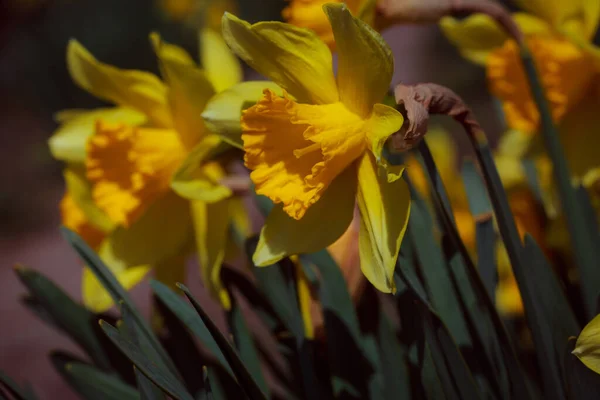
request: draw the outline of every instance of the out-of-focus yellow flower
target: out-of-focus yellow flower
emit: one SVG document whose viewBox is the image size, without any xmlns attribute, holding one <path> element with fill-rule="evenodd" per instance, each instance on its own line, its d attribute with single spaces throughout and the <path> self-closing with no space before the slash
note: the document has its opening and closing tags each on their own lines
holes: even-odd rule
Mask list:
<svg viewBox="0 0 600 400">
<path fill-rule="evenodd" d="M 284 89 L 282 97 L 270 89 L 264 90 L 264 97 L 255 105 L 244 112 L 242 118 L 242 135 L 246 166 L 252 170 L 251 177 L 258 193 L 267 196 L 276 203 L 261 232 L 259 243 L 253 258 L 258 266 L 269 265 L 289 255 L 314 252 L 327 247 L 344 233 L 352 220 L 356 198 L 361 215 L 359 247 L 362 271 L 375 287 L 384 292 L 393 292 L 395 288 L 392 277 L 395 263 L 408 218 L 411 199 L 402 176 L 403 167 L 388 166 L 381 154 L 385 140 L 401 128 L 403 118 L 397 110 L 379 103 L 385 96 L 392 78 L 393 60 L 390 49 L 380 36 L 362 21 L 352 16 L 344 4 L 327 4 L 323 7 L 329 19 L 336 42 L 339 64 L 336 82 L 332 69 L 332 56 L 327 46 L 313 31 L 278 22 L 263 22 L 252 25 L 229 14 L 223 18 L 223 34 L 232 50 L 260 73 L 270 78 Z"/>
<path fill-rule="evenodd" d="M 234 12 L 238 9 L 236 0 L 157 0 L 157 4 L 159 8 L 166 17 L 172 20 L 185 23 L 192 26 L 207 28 L 211 29 L 215 31 L 220 31 L 220 24 L 221 18 L 224 12 Z"/>
<path fill-rule="evenodd" d="M 289 23 L 296 26 L 304 28 L 312 29 L 331 49 L 335 48 L 335 44 L 334 35 L 330 24 L 322 9 L 323 5 L 327 3 L 344 3 L 353 14 L 371 24 L 374 14 L 374 0 L 288 0 L 291 2 L 282 12 L 284 19 Z"/>
<path fill-rule="evenodd" d="M 600 374 L 600 315 L 598 315 L 590 322 L 585 326 L 577 339 L 575 349 L 571 352 L 582 361 L 588 368 L 597 373 Z"/>
<path fill-rule="evenodd" d="M 85 111 L 64 111 L 57 116 L 61 125 L 49 142 L 54 157 L 67 163 L 65 174 L 67 193 L 61 204 L 64 224 L 79 233 L 99 254 L 127 289 L 137 284 L 151 268 L 155 268 L 157 277 L 171 284 L 185 279 L 185 257 L 196 242 L 204 283 L 212 294 L 228 308 L 229 298 L 221 283 L 219 274 L 228 240 L 230 224 L 242 235 L 250 234 L 243 205 L 221 181 L 228 174 L 217 156 L 224 149 L 220 139 L 206 128 L 200 115 L 209 99 L 216 93 L 241 81 L 241 68 L 220 36 L 209 30 L 201 35 L 205 45 L 203 55 L 205 70 L 200 69 L 182 48 L 162 42 L 157 35 L 150 35 L 159 60 L 164 82 L 150 73 L 132 70 L 123 70 L 98 62 L 79 42 L 71 41 L 68 46 L 67 61 L 72 78 L 82 88 L 99 98 L 115 104 L 113 108 Z M 112 304 L 111 299 L 87 269 L 84 273 L 83 296 L 85 305 L 99 312 Z"/>
<path fill-rule="evenodd" d="M 597 135 L 591 131 L 598 123 L 597 111 L 600 101 L 598 89 L 600 81 L 600 52 L 592 43 L 600 15 L 600 2 L 586 0 L 558 1 L 520 0 L 519 5 L 528 13 L 516 12 L 513 17 L 525 35 L 526 41 L 532 54 L 549 102 L 553 118 L 559 126 L 562 141 L 573 173 L 580 175 L 595 165 L 595 156 L 590 149 L 596 147 Z M 502 102 L 508 126 L 533 135 L 539 128 L 540 117 L 532 97 L 516 43 L 507 37 L 500 27 L 488 16 L 477 14 L 461 21 L 447 17 L 442 20 L 441 26 L 446 35 L 460 50 L 465 57 L 486 67 L 490 89 Z"/>
</svg>

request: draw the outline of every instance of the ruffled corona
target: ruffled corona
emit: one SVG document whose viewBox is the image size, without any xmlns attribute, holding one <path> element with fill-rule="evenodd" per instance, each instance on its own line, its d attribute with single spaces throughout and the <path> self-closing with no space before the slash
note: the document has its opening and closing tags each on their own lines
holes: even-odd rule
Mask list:
<svg viewBox="0 0 600 400">
<path fill-rule="evenodd" d="M 367 147 L 365 125 L 365 121 L 351 112 L 340 102 L 324 105 L 297 104 L 286 94 L 281 98 L 267 88 L 264 92 L 264 97 L 254 106 L 244 112 L 242 122 L 246 166 L 252 170 L 251 178 L 256 185 L 257 193 L 265 195 L 276 203 L 283 203 L 285 211 L 294 219 L 301 219 L 308 208 L 318 200 L 331 181 L 363 153 Z"/>
<path fill-rule="evenodd" d="M 566 113 L 583 98 L 595 74 L 593 61 L 591 56 L 567 40 L 544 37 L 530 37 L 527 42 L 531 51 L 549 102 L 553 118 L 557 122 L 561 120 Z M 519 49 L 514 41 L 506 41 L 504 45 L 490 54 L 487 63 L 488 79 L 492 93 L 502 100 L 504 109 L 509 127 L 531 133 L 535 132 L 539 126 L 540 117 L 530 91 L 526 76 L 519 55 Z"/>
<path fill-rule="evenodd" d="M 157 199 L 168 192 L 172 175 L 185 157 L 185 150 L 174 130 L 139 128 L 123 125 L 109 125 L 99 122 L 95 134 L 88 140 L 86 162 L 87 176 L 93 187 L 92 195 L 98 207 L 104 211 L 113 222 L 128 227 Z"/>
</svg>

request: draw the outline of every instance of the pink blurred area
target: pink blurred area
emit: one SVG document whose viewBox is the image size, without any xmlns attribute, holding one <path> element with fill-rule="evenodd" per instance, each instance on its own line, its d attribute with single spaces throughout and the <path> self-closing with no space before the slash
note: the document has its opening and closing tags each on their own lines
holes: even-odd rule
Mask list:
<svg viewBox="0 0 600 400">
<path fill-rule="evenodd" d="M 18 43 L 10 46 L 4 40 L 0 55 L 0 183 L 0 346 L 0 368 L 20 384 L 29 382 L 41 399 L 71 399 L 76 397 L 49 364 L 48 354 L 55 348 L 81 354 L 80 350 L 65 337 L 33 316 L 18 300 L 26 292 L 13 270 L 13 266 L 18 263 L 42 272 L 76 299 L 80 299 L 81 265 L 75 254 L 61 237 L 58 228 L 60 223 L 57 206 L 63 190 L 59 164 L 51 159 L 46 144 L 53 128 L 48 111 L 40 107 L 42 94 L 29 87 L 27 95 L 21 93 L 13 79 L 26 79 L 21 71 L 37 61 L 35 56 L 17 53 Z M 395 53 L 396 67 L 393 83 L 431 81 L 450 85 L 474 104 L 476 110 L 491 127 L 495 126 L 494 118 L 489 115 L 489 100 L 480 79 L 482 74 L 461 60 L 445 41 L 435 26 L 407 26 L 390 29 L 385 35 Z M 132 294 L 136 302 L 147 314 L 149 307 L 149 292 L 147 284 L 141 284 Z M 203 291 L 196 269 L 190 268 L 190 286 L 205 304 L 214 304 Z M 223 327 L 223 316 L 214 305 L 210 311 Z"/>
</svg>

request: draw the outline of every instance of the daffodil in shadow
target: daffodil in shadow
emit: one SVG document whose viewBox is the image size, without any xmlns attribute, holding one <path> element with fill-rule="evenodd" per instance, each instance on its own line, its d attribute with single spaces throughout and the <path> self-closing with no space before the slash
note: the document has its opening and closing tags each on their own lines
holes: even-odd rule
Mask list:
<svg viewBox="0 0 600 400">
<path fill-rule="evenodd" d="M 223 16 L 223 34 L 231 49 L 256 70 L 284 89 L 282 96 L 271 89 L 265 89 L 261 101 L 242 112 L 241 125 L 245 164 L 250 170 L 257 193 L 268 197 L 277 205 L 266 220 L 253 260 L 257 266 L 267 266 L 289 255 L 314 252 L 325 248 L 341 236 L 351 223 L 356 202 L 360 210 L 361 220 L 359 247 L 362 271 L 372 284 L 383 292 L 395 292 L 392 275 L 409 214 L 410 196 L 402 176 L 403 166 L 389 166 L 381 154 L 387 138 L 402 127 L 403 117 L 396 109 L 381 104 L 390 84 L 393 68 L 392 53 L 383 39 L 364 22 L 354 17 L 344 4 L 326 4 L 323 8 L 330 22 L 339 56 L 337 80 L 332 69 L 332 57 L 328 47 L 313 31 L 278 22 L 263 22 L 252 25 L 230 14 Z"/>
<path fill-rule="evenodd" d="M 600 52 L 592 42 L 600 16 L 600 2 L 583 0 L 561 1 L 519 0 L 518 4 L 524 12 L 517 12 L 512 16 L 525 35 L 527 45 L 532 54 L 549 103 L 553 118 L 559 127 L 561 138 L 572 172 L 581 176 L 589 169 L 596 166 L 595 155 L 592 150 L 598 140 L 593 128 L 598 124 L 597 109 L 600 102 Z M 489 16 L 476 14 L 461 21 L 448 17 L 441 21 L 442 30 L 466 58 L 485 67 L 491 92 L 501 100 L 508 127 L 530 134 L 532 140 L 539 140 L 533 136 L 540 128 L 540 117 L 532 97 L 521 61 L 518 47 Z"/>
<path fill-rule="evenodd" d="M 145 71 L 123 70 L 100 62 L 74 39 L 68 44 L 67 63 L 73 80 L 82 88 L 98 98 L 114 104 L 111 108 L 87 111 L 66 111 L 59 114 L 60 127 L 50 140 L 50 147 L 54 157 L 66 163 L 65 176 L 67 192 L 61 204 L 64 224 L 79 233 L 99 254 L 126 288 L 134 287 L 152 268 L 160 280 L 170 284 L 184 280 L 186 257 L 197 247 L 204 282 L 208 289 L 225 307 L 229 307 L 229 298 L 220 281 L 220 268 L 232 238 L 231 230 L 236 230 L 239 238 L 249 234 L 249 226 L 242 202 L 223 181 L 228 178 L 226 146 L 204 126 L 201 114 L 207 102 L 217 93 L 241 80 L 241 68 L 218 33 L 206 30 L 202 34 L 204 69 L 200 69 L 183 49 L 164 42 L 154 33 L 151 37 L 164 81 Z M 83 301 L 92 310 L 101 311 L 112 305 L 111 299 L 87 268 L 83 280 Z"/>
</svg>

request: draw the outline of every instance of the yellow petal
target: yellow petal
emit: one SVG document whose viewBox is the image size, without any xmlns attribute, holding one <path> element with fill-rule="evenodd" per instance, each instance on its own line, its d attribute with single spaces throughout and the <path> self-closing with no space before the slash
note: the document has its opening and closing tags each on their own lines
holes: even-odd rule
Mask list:
<svg viewBox="0 0 600 400">
<path fill-rule="evenodd" d="M 585 326 L 577 339 L 575 349 L 571 352 L 580 359 L 588 368 L 597 373 L 600 374 L 600 315 L 598 315 L 590 322 Z"/>
<path fill-rule="evenodd" d="M 358 204 L 361 216 L 361 222 L 359 244 L 361 267 L 363 273 L 376 288 L 385 293 L 394 293 L 396 289 L 393 279 L 393 275 L 401 242 L 407 227 L 410 210 L 410 196 L 407 184 L 404 180 L 398 177 L 403 167 L 399 166 L 391 167 L 393 176 L 378 169 L 375 159 L 368 151 L 361 159 L 358 168 Z"/>
<path fill-rule="evenodd" d="M 136 109 L 146 115 L 156 126 L 163 127 L 169 126 L 171 122 L 167 106 L 166 87 L 157 77 L 148 72 L 133 70 L 124 70 L 99 62 L 78 41 L 70 40 L 67 51 L 67 63 L 72 79 L 82 88 L 97 97 L 120 106 Z"/>
<path fill-rule="evenodd" d="M 228 202 L 224 201 L 213 203 L 208 203 L 200 201 L 191 201 L 191 207 L 198 254 L 203 281 L 205 286 L 213 297 L 221 302 L 222 306 L 228 311 L 231 307 L 231 301 L 228 293 L 222 283 L 220 274 L 222 265 L 224 260 L 228 234 L 229 223 Z"/>
<path fill-rule="evenodd" d="M 98 313 L 102 313 L 106 311 L 115 304 L 109 294 L 91 271 L 86 267 L 83 272 L 82 295 L 84 305 L 93 312 Z M 139 266 L 126 269 L 120 272 L 114 272 L 119 283 L 127 290 L 131 289 L 143 280 L 152 268 L 145 266 Z"/>
<path fill-rule="evenodd" d="M 600 146 L 600 135 L 597 134 L 594 127 L 600 123 L 600 115 L 598 111 L 600 106 L 600 99 L 593 88 L 577 105 L 572 111 L 567 114 L 562 122 L 559 126 L 559 132 L 560 138 L 568 163 L 570 171 L 574 176 L 582 177 L 589 170 L 599 165 L 598 152 L 598 146 Z"/>
<path fill-rule="evenodd" d="M 210 161 L 211 156 L 221 147 L 221 141 L 219 137 L 215 135 L 210 135 L 201 141 L 188 155 L 179 168 L 174 174 L 170 185 L 173 190 L 182 197 L 192 200 L 199 200 L 207 202 L 214 202 L 222 200 L 232 195 L 231 189 L 219 184 L 219 180 L 223 178 L 226 174 L 222 167 L 215 161 Z"/>
<path fill-rule="evenodd" d="M 534 15 L 527 13 L 521 12 L 517 12 L 513 14 L 513 18 L 522 32 L 526 36 L 545 36 L 549 37 L 555 34 L 551 25 L 544 20 Z"/>
<path fill-rule="evenodd" d="M 593 0 L 582 0 L 582 6 L 584 22 L 584 37 L 588 39 L 592 39 L 597 30 L 600 19 L 600 2 Z"/>
<path fill-rule="evenodd" d="M 182 143 L 189 149 L 196 145 L 203 135 L 205 130 L 201 115 L 208 101 L 215 93 L 212 85 L 205 73 L 195 65 L 191 59 L 186 58 L 187 53 L 176 46 L 161 41 L 159 35 L 153 34 L 151 40 L 160 62 L 162 73 L 168 85 L 168 99 L 175 129 L 179 135 Z"/>
<path fill-rule="evenodd" d="M 210 99 L 202 114 L 206 126 L 209 131 L 218 135 L 225 141 L 231 145 L 243 149 L 243 144 L 241 137 L 242 132 L 240 120 L 243 110 L 253 105 L 263 97 L 263 90 L 268 89 L 281 96 L 283 93 L 281 88 L 271 81 L 251 81 L 237 84 L 224 91 L 217 94 Z"/>
<path fill-rule="evenodd" d="M 86 144 L 88 139 L 94 132 L 97 120 L 101 120 L 111 123 L 122 123 L 135 126 L 144 124 L 147 120 L 146 116 L 138 111 L 131 109 L 117 107 L 92 110 L 65 110 L 57 114 L 54 118 L 61 124 L 48 141 L 51 154 L 55 159 L 67 162 L 84 163 L 86 155 Z"/>
<path fill-rule="evenodd" d="M 240 63 L 228 47 L 223 38 L 219 33 L 211 29 L 204 29 L 200 31 L 201 57 L 202 65 L 209 79 L 212 83 L 216 92 L 218 93 L 223 91 L 242 81 L 243 75 Z"/>
<path fill-rule="evenodd" d="M 353 217 L 357 182 L 355 165 L 352 165 L 334 180 L 321 199 L 310 208 L 300 220 L 292 219 L 280 206 L 276 206 L 267 217 L 265 224 L 261 231 L 259 242 L 252 261 L 258 266 L 268 266 L 290 255 L 315 252 L 325 248 L 334 242 L 344 233 L 351 222 Z"/>
<path fill-rule="evenodd" d="M 374 104 L 382 101 L 389 88 L 393 72 L 393 56 L 391 50 L 382 37 L 364 22 L 352 16 L 347 6 L 343 4 L 336 4 L 330 3 L 323 7 L 330 21 L 336 43 L 338 54 L 338 66 L 337 81 L 341 100 L 350 110 L 364 118 L 368 116 Z"/>
<path fill-rule="evenodd" d="M 222 22 L 224 38 L 232 50 L 258 72 L 272 80 L 301 102 L 320 104 L 332 103 L 338 101 L 338 92 L 332 69 L 332 57 L 328 48 L 313 31 L 278 22 L 262 22 L 252 25 L 226 12 Z"/>
<path fill-rule="evenodd" d="M 536 64 L 541 81 L 545 89 L 554 120 L 559 122 L 569 110 L 579 103 L 588 90 L 596 73 L 593 59 L 589 54 L 565 39 L 534 36 L 528 39 L 528 44 Z M 540 117 L 530 92 L 527 78 L 521 62 L 517 45 L 512 41 L 506 41 L 503 47 L 493 52 L 488 59 L 487 72 L 491 92 L 503 101 L 503 107 L 509 127 L 515 129 L 530 133 L 537 131 L 539 124 Z"/>
<path fill-rule="evenodd" d="M 110 249 L 113 258 L 121 262 L 128 267 L 140 265 L 146 265 L 155 266 L 164 261 L 185 253 L 193 243 L 191 219 L 188 201 L 180 198 L 173 193 L 169 193 L 155 202 L 144 215 L 128 228 L 119 227 L 108 237 L 106 246 Z"/>
<path fill-rule="evenodd" d="M 87 242 L 90 247 L 97 248 L 103 242 L 106 233 L 91 224 L 82 210 L 77 204 L 70 193 L 66 192 L 59 204 L 62 221 L 62 225 L 77 233 L 80 236 Z"/>
<path fill-rule="evenodd" d="M 81 212 L 84 217 L 87 224 L 99 231 L 106 233 L 110 232 L 115 226 L 108 217 L 95 203 L 92 196 L 92 187 L 90 183 L 86 178 L 85 166 L 81 165 L 69 164 L 63 172 L 67 194 L 71 201 L 78 211 L 71 209 L 75 214 L 70 216 L 69 207 L 65 209 L 61 207 L 63 218 L 63 224 L 68 227 L 78 225 L 74 222 L 82 219 L 77 216 L 77 212 Z M 86 235 L 82 235 L 87 242 L 90 243 L 87 239 Z M 79 233 L 79 229 L 74 230 Z"/>
<path fill-rule="evenodd" d="M 239 234 L 240 239 L 244 240 L 249 237 L 252 233 L 252 227 L 250 217 L 246 206 L 243 198 L 238 197 L 234 197 L 229 200 L 229 211 L 231 219 L 231 223 L 237 236 Z"/>
<path fill-rule="evenodd" d="M 379 164 L 381 161 L 382 153 L 386 140 L 393 134 L 401 129 L 404 119 L 402 115 L 398 110 L 383 104 L 375 104 L 370 115 L 365 127 L 371 150 Z"/>
<path fill-rule="evenodd" d="M 185 152 L 177 134 L 173 130 L 128 127 L 124 125 L 111 126 L 99 122 L 95 133 L 88 142 L 87 177 L 93 185 L 93 196 L 95 203 L 116 223 L 127 227 L 138 218 L 158 198 L 168 192 L 171 177 L 185 157 Z"/>
<path fill-rule="evenodd" d="M 583 34 L 586 23 L 587 15 L 584 14 L 584 8 L 588 8 L 591 12 L 591 7 L 583 5 L 586 3 L 597 2 L 594 0 L 575 0 L 571 1 L 557 0 L 516 0 L 516 3 L 524 10 L 546 21 L 556 30 L 565 29 L 563 28 L 571 29 L 575 28 Z M 597 20 L 597 15 L 595 15 L 596 21 L 590 21 L 592 26 Z"/>
<path fill-rule="evenodd" d="M 440 20 L 440 26 L 443 32 L 446 36 L 459 50 L 464 57 L 478 64 L 484 65 L 489 54 L 493 50 L 502 46 L 507 37 L 507 35 L 501 27 L 489 16 L 482 14 L 474 14 L 464 19 L 460 20 L 450 17 L 445 17 Z"/>
<path fill-rule="evenodd" d="M 147 273 L 151 270 L 150 266 L 145 265 L 141 266 L 128 266 L 121 260 L 113 256 L 112 249 L 106 241 L 101 247 L 98 254 L 108 268 L 115 276 L 121 285 L 127 290 L 132 288 L 143 280 Z M 115 304 L 109 294 L 98 280 L 90 269 L 86 267 L 83 272 L 82 289 L 82 296 L 84 305 L 94 312 L 100 313 L 105 311 Z"/>
<path fill-rule="evenodd" d="M 264 98 L 256 105 L 243 112 L 242 122 L 245 157 L 245 165 L 252 170 L 251 178 L 255 185 L 257 193 L 267 196 L 276 203 L 283 203 L 283 210 L 295 219 L 300 219 L 311 205 L 315 204 L 327 189 L 332 180 L 362 154 L 366 147 L 366 123 L 357 115 L 352 113 L 340 102 L 324 105 L 297 104 L 284 94 L 284 98 L 276 96 L 273 92 L 266 90 Z"/>
<path fill-rule="evenodd" d="M 186 263 L 188 258 L 186 254 L 178 254 L 154 265 L 154 278 L 159 281 L 167 285 L 175 291 L 177 288 L 176 283 L 185 283 L 187 274 Z"/>
</svg>

